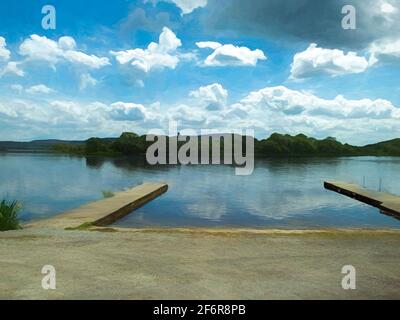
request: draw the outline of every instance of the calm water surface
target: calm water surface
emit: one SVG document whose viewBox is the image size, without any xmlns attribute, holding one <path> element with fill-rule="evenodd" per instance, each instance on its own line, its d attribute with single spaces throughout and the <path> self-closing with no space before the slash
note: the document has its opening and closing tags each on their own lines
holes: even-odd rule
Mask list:
<svg viewBox="0 0 400 320">
<path fill-rule="evenodd" d="M 383 227 L 400 228 L 400 221 L 382 214 L 376 209 L 323 189 L 323 180 L 330 179 L 350 181 L 361 184 L 365 181 L 365 186 L 374 189 L 379 189 L 379 180 L 382 179 L 382 190 L 400 194 L 400 158 L 382 157 L 341 158 L 333 159 L 258 160 L 252 176 L 235 176 L 234 168 L 229 166 L 190 166 L 150 167 L 141 160 L 129 158 L 110 159 L 95 157 L 77 157 L 37 154 L 0 154 L 0 198 L 17 199 L 23 203 L 22 219 L 26 221 L 45 218 L 94 200 L 102 198 L 102 190 L 118 191 L 145 182 L 167 182 L 170 187 L 167 193 L 119 221 L 116 225 L 128 227 L 161 226 L 226 226 L 286 228 L 353 227 L 379 228 Z"/>
</svg>

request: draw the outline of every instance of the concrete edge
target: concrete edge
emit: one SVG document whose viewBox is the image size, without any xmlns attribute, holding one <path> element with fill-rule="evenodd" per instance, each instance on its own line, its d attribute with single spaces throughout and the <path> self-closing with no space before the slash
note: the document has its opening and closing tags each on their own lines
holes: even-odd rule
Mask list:
<svg viewBox="0 0 400 320">
<path fill-rule="evenodd" d="M 167 192 L 168 188 L 168 184 L 165 184 L 153 192 L 149 193 L 137 200 L 132 202 L 113 212 L 101 218 L 90 223 L 95 226 L 104 227 L 113 223 L 117 221 L 125 216 L 130 214 L 135 210 L 141 207 L 154 199 Z"/>
<path fill-rule="evenodd" d="M 155 228 L 132 228 L 110 227 L 92 227 L 87 229 L 88 231 L 109 232 L 132 233 L 173 233 L 196 234 L 223 235 L 227 236 L 242 235 L 285 235 L 283 236 L 292 235 L 371 235 L 396 235 L 400 236 L 400 230 L 394 229 L 304 229 L 306 230 L 298 229 L 275 229 L 235 228 L 161 228 L 163 227 Z"/>
</svg>

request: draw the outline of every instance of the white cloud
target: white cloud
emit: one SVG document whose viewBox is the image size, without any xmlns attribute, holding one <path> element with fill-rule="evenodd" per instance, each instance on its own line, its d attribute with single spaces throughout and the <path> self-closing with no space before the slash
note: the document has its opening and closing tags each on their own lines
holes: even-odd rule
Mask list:
<svg viewBox="0 0 400 320">
<path fill-rule="evenodd" d="M 30 94 L 48 94 L 56 91 L 42 84 L 38 84 L 40 85 L 31 86 L 31 87 L 26 89 L 26 92 Z"/>
<path fill-rule="evenodd" d="M 160 34 L 158 43 L 153 42 L 148 45 L 147 49 L 134 49 L 116 52 L 110 51 L 116 58 L 119 63 L 123 65 L 129 63 L 133 66 L 145 72 L 149 72 L 154 69 L 161 69 L 168 68 L 175 69 L 175 68 L 179 62 L 179 58 L 176 54 L 176 49 L 182 45 L 181 40 L 177 38 L 175 34 L 171 30 L 164 26 L 162 33 Z"/>
<path fill-rule="evenodd" d="M 83 102 L 67 100 L 54 100 L 50 101 L 44 98 L 40 100 L 20 99 L 2 100 L 0 103 L 0 130 L 1 134 L 4 139 L 31 139 L 35 137 L 40 137 L 74 139 L 86 139 L 92 136 L 118 136 L 125 131 L 134 131 L 138 133 L 146 133 L 149 128 L 159 128 L 160 115 L 153 111 L 157 104 L 153 104 L 146 107 L 139 104 L 123 102 L 119 102 L 108 104 L 96 101 L 92 102 Z"/>
<path fill-rule="evenodd" d="M 387 39 L 382 39 L 372 43 L 368 50 L 370 54 L 370 65 L 377 63 L 379 60 L 398 59 L 400 58 L 400 39 L 393 39 L 385 38 Z"/>
<path fill-rule="evenodd" d="M 45 37 L 41 37 L 35 34 L 31 35 L 29 39 L 25 39 L 19 48 L 19 52 L 22 56 L 26 56 L 30 60 L 34 60 L 45 61 L 53 64 L 57 63 L 63 54 L 63 50 L 59 47 L 58 43 Z"/>
<path fill-rule="evenodd" d="M 222 45 L 222 44 L 218 42 L 210 41 L 204 41 L 200 42 L 196 42 L 197 47 L 198 47 L 202 49 L 209 48 L 215 50 L 223 46 Z"/>
<path fill-rule="evenodd" d="M 0 69 L 0 77 L 1 77 L 6 74 L 12 74 L 23 77 L 24 75 L 24 71 L 18 67 L 19 63 L 11 61 L 7 63 L 3 69 Z M 6 48 L 7 44 L 6 45 L 6 40 L 4 37 L 0 36 L 0 61 L 8 61 L 10 58 L 11 52 Z"/>
<path fill-rule="evenodd" d="M 381 11 L 385 13 L 393 13 L 397 11 L 397 9 L 390 4 L 388 3 L 383 3 L 381 6 Z"/>
<path fill-rule="evenodd" d="M 69 36 L 62 36 L 64 37 L 60 37 L 58 41 L 58 47 L 62 50 L 66 51 L 70 50 L 74 50 L 76 48 L 76 44 L 75 39 Z"/>
<path fill-rule="evenodd" d="M 283 86 L 276 87 L 268 87 L 258 91 L 252 92 L 240 102 L 243 105 L 261 110 L 281 113 L 287 115 L 297 115 L 302 114 L 310 116 L 317 116 L 326 118 L 347 119 L 359 119 L 363 118 L 376 119 L 400 119 L 400 109 L 395 107 L 391 102 L 382 99 L 372 100 L 368 99 L 354 100 L 349 100 L 340 95 L 335 98 L 330 100 L 320 98 L 310 93 L 301 91 L 291 90 Z"/>
<path fill-rule="evenodd" d="M 81 75 L 80 80 L 80 84 L 79 86 L 80 90 L 84 90 L 88 87 L 90 86 L 92 87 L 97 85 L 97 80 L 93 78 L 90 74 L 86 73 L 85 73 Z"/>
<path fill-rule="evenodd" d="M 113 120 L 120 121 L 135 121 L 144 120 L 146 116 L 146 110 L 144 106 L 140 104 L 129 103 L 121 102 L 117 102 L 110 105 L 110 110 L 109 112 L 110 116 Z"/>
<path fill-rule="evenodd" d="M 200 128 L 204 127 L 207 120 L 207 114 L 204 109 L 194 106 L 190 106 L 183 104 L 179 104 L 168 109 L 167 118 L 170 120 L 177 121 L 179 126 L 185 128 Z"/>
<path fill-rule="evenodd" d="M 80 64 L 88 67 L 93 69 L 97 69 L 101 68 L 110 64 L 108 58 L 104 57 L 98 57 L 94 55 L 88 55 L 82 52 L 72 50 L 68 50 L 64 52 L 64 55 L 65 59 L 73 63 Z"/>
<path fill-rule="evenodd" d="M 212 54 L 211 54 L 205 59 L 204 64 L 206 66 L 255 66 L 259 60 L 266 60 L 267 58 L 264 53 L 260 49 L 252 50 L 246 47 L 235 46 L 231 44 L 223 45 L 217 42 L 207 41 L 202 42 L 197 42 L 196 44 L 199 48 L 203 49 L 208 48 L 214 50 Z"/>
<path fill-rule="evenodd" d="M 72 63 L 94 69 L 98 69 L 110 64 L 108 57 L 98 57 L 94 55 L 89 55 L 85 53 L 75 50 L 76 46 L 76 42 L 72 37 L 66 36 L 59 38 L 58 42 L 51 40 L 44 36 L 39 36 L 35 34 L 26 39 L 25 39 L 19 48 L 19 53 L 30 61 L 43 61 L 47 62 L 53 66 L 60 61 L 68 61 Z"/>
<path fill-rule="evenodd" d="M 171 0 L 175 5 L 181 9 L 183 14 L 188 14 L 192 12 L 196 9 L 199 8 L 203 8 L 207 6 L 207 0 Z"/>
<path fill-rule="evenodd" d="M 387 14 L 392 14 L 397 12 L 398 10 L 397 8 L 390 3 L 385 1 L 381 1 L 380 8 L 382 13 Z"/>
<path fill-rule="evenodd" d="M 11 61 L 7 63 L 7 64 L 4 68 L 0 73 L 0 77 L 6 74 L 13 74 L 22 77 L 26 74 L 25 73 L 22 69 L 19 68 L 20 63 L 18 62 Z"/>
<path fill-rule="evenodd" d="M 196 90 L 190 92 L 190 96 L 196 99 L 196 102 L 206 109 L 210 111 L 215 111 L 223 109 L 226 105 L 228 96 L 228 92 L 221 84 L 215 83 L 207 86 L 203 86 Z"/>
<path fill-rule="evenodd" d="M 326 74 L 335 76 L 338 75 L 357 73 L 365 72 L 369 65 L 367 59 L 359 56 L 354 52 L 348 52 L 346 55 L 342 50 L 318 48 L 317 44 L 311 44 L 305 51 L 295 54 L 291 68 L 291 78 L 297 79 L 310 77 L 316 75 Z"/>
<path fill-rule="evenodd" d="M 0 60 L 8 60 L 10 57 L 11 52 L 7 49 L 6 48 L 6 40 L 5 38 L 0 36 Z"/>
</svg>

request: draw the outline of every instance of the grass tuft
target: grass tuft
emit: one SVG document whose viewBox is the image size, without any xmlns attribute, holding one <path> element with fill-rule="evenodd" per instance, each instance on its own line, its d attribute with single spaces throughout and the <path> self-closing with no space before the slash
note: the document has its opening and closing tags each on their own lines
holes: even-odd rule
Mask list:
<svg viewBox="0 0 400 320">
<path fill-rule="evenodd" d="M 0 204 L 0 231 L 5 231 L 22 229 L 19 220 L 18 215 L 21 208 L 21 206 L 17 201 L 9 202 L 5 201 L 7 200 L 3 200 Z"/>
<path fill-rule="evenodd" d="M 104 190 L 102 192 L 104 198 L 111 198 L 115 196 L 115 195 L 112 191 Z"/>
</svg>

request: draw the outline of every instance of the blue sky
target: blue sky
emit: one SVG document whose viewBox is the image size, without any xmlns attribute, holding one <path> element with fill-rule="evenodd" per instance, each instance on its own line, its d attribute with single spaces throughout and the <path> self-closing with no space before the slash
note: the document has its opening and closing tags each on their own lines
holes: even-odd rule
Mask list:
<svg viewBox="0 0 400 320">
<path fill-rule="evenodd" d="M 166 129 L 170 120 L 178 122 L 179 128 L 206 129 L 225 131 L 253 129 L 258 138 L 265 138 L 275 131 L 292 134 L 303 133 L 320 138 L 332 135 L 345 142 L 363 144 L 400 136 L 400 89 L 399 80 L 400 60 L 400 0 L 308 1 L 295 2 L 289 0 L 251 1 L 228 0 L 223 2 L 215 0 L 116 0 L 112 2 L 91 0 L 15 1 L 3 0 L 0 5 L 0 140 L 26 140 L 46 138 L 85 139 L 91 136 L 117 136 L 123 131 L 132 131 L 144 134 L 151 129 Z M 357 23 L 355 31 L 342 29 L 342 7 L 347 4 L 354 5 Z M 56 10 L 56 30 L 42 29 L 42 6 L 52 4 Z"/>
</svg>

